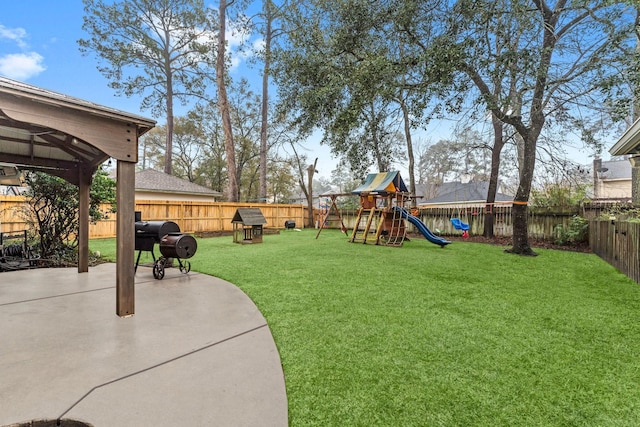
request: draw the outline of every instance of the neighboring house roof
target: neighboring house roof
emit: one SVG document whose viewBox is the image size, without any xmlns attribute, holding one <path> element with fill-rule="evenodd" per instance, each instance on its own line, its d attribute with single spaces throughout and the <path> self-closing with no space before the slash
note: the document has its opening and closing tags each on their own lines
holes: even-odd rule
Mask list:
<svg viewBox="0 0 640 427">
<path fill-rule="evenodd" d="M 352 191 L 353 194 L 370 193 L 377 193 L 382 194 L 398 192 L 408 192 L 408 190 L 398 171 L 393 171 L 391 172 L 373 173 L 368 175 L 363 184 Z"/>
<path fill-rule="evenodd" d="M 165 173 L 150 169 L 139 171 L 135 173 L 135 190 L 154 192 L 191 194 L 194 195 L 209 195 L 213 197 L 222 195 L 221 193 L 191 182 Z"/>
<path fill-rule="evenodd" d="M 602 161 L 601 166 L 600 179 L 604 180 L 625 179 L 632 179 L 632 167 L 630 163 L 626 158 L 622 160 L 618 160 Z"/>
<path fill-rule="evenodd" d="M 467 183 L 453 182 L 444 183 L 438 188 L 436 196 L 430 199 L 424 201 L 419 204 L 435 204 L 486 201 L 489 184 L 488 182 L 471 182 Z M 496 193 L 495 202 L 509 202 L 513 201 L 513 197 L 502 193 Z"/>
<path fill-rule="evenodd" d="M 232 220 L 232 223 L 241 223 L 244 225 L 253 226 L 266 224 L 267 222 L 259 208 L 238 208 Z"/>
</svg>

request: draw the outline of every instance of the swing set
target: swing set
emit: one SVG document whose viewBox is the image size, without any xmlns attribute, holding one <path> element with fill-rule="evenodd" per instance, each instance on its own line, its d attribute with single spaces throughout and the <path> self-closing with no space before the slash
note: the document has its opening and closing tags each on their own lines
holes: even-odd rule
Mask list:
<svg viewBox="0 0 640 427">
<path fill-rule="evenodd" d="M 322 230 L 328 226 L 330 221 L 336 217 L 340 222 L 341 227 L 340 228 L 342 233 L 347 234 L 347 229 L 344 223 L 340 210 L 337 205 L 336 201 L 337 197 L 344 196 L 351 196 L 351 194 L 330 194 L 320 195 L 320 197 L 329 197 L 330 201 L 329 206 L 324 208 L 320 210 L 318 222 L 318 231 L 316 235 L 317 240 Z"/>
<path fill-rule="evenodd" d="M 469 223 L 467 217 L 466 207 L 464 214 L 466 222 L 463 222 L 460 218 L 460 209 L 458 206 L 457 210 L 458 214 L 454 217 L 453 213 L 456 211 L 452 211 L 452 217 L 449 219 L 455 229 L 462 231 L 462 238 L 469 238 L 469 228 L 470 230 Z"/>
</svg>

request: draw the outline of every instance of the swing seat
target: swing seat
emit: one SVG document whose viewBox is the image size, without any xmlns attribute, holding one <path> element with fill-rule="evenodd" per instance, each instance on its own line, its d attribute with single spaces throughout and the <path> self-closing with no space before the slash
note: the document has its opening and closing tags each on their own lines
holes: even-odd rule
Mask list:
<svg viewBox="0 0 640 427">
<path fill-rule="evenodd" d="M 451 218 L 450 220 L 455 229 L 458 230 L 468 231 L 469 229 L 469 224 L 463 222 L 458 218 Z"/>
</svg>

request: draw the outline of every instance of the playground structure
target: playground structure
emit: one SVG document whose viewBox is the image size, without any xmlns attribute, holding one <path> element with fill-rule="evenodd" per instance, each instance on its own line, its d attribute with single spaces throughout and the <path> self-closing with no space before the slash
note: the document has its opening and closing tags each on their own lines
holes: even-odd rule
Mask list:
<svg viewBox="0 0 640 427">
<path fill-rule="evenodd" d="M 318 221 L 318 231 L 316 235 L 316 239 L 318 238 L 321 232 L 329 222 L 330 218 L 334 218 L 340 221 L 340 228 L 343 233 L 347 234 L 347 228 L 344 223 L 342 216 L 336 202 L 337 197 L 344 196 L 350 196 L 353 194 L 347 193 L 341 194 L 329 194 L 319 196 L 321 197 L 328 197 L 330 200 L 328 204 L 324 208 L 320 210 Z"/>
<path fill-rule="evenodd" d="M 408 192 L 407 188 L 398 171 L 369 174 L 362 185 L 353 190 L 350 195 L 358 195 L 360 199 L 360 207 L 349 240 L 350 242 L 401 247 L 406 238 L 407 229 L 406 221 L 410 222 L 427 240 L 442 247 L 450 243 L 450 242 L 433 234 L 420 219 L 410 214 L 405 208 L 405 204 L 414 197 Z M 320 217 L 317 238 L 324 227 L 330 214 L 334 211 L 341 223 L 341 230 L 346 234 L 347 230 L 343 222 L 336 204 L 336 200 L 341 194 L 328 195 L 330 199 L 329 208 L 322 211 Z"/>
<path fill-rule="evenodd" d="M 409 193 L 398 171 L 385 173 L 369 174 L 362 185 L 353 190 L 353 194 L 360 195 L 360 206 L 353 230 L 349 242 L 371 243 L 378 245 L 382 244 L 388 246 L 402 246 L 406 236 L 406 226 L 401 214 L 394 206 L 403 208 L 409 197 Z"/>
</svg>

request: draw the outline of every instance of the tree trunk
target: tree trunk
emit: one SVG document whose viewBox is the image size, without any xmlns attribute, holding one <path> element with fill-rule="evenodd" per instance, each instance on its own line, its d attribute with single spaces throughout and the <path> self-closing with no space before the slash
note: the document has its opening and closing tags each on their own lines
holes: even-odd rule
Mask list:
<svg viewBox="0 0 640 427">
<path fill-rule="evenodd" d="M 261 113 L 262 117 L 260 139 L 259 182 L 259 195 L 260 201 L 266 201 L 267 193 L 267 144 L 268 110 L 268 90 L 270 66 L 271 54 L 272 22 L 273 18 L 272 9 L 273 5 L 271 0 L 266 0 L 264 5 L 266 21 L 265 37 L 264 66 L 262 82 L 262 98 Z"/>
<path fill-rule="evenodd" d="M 640 205 L 640 167 L 636 167 L 634 161 L 632 168 L 632 203 L 635 205 Z M 640 98 L 638 94 L 640 90 L 638 86 L 640 83 L 636 82 L 634 84 L 634 92 L 632 118 L 631 123 L 635 122 L 640 116 Z M 636 53 L 640 53 L 640 35 L 639 31 L 640 27 L 640 7 L 636 7 L 635 25 L 636 37 Z"/>
<path fill-rule="evenodd" d="M 404 125 L 404 129 L 407 147 L 408 162 L 409 184 L 410 182 L 409 190 L 412 195 L 416 195 L 415 172 L 415 164 L 412 141 L 411 132 L 410 114 L 404 100 L 401 99 L 400 102 L 403 114 Z M 415 198 L 411 198 L 411 206 L 415 207 L 417 203 Z"/>
<path fill-rule="evenodd" d="M 225 37 L 226 25 L 226 0 L 220 0 L 219 9 L 219 14 L 220 20 L 218 38 L 218 51 L 216 61 L 216 79 L 218 90 L 218 106 L 221 114 L 225 143 L 228 182 L 227 193 L 227 200 L 233 202 L 239 201 L 239 189 L 237 177 L 235 154 L 235 149 L 229 103 L 226 90 L 225 77 L 225 50 L 226 41 Z"/>
<path fill-rule="evenodd" d="M 537 255 L 531 248 L 529 244 L 528 229 L 528 202 L 533 178 L 534 174 L 537 136 L 538 133 L 530 131 L 524 136 L 523 166 L 520 175 L 520 182 L 513 204 L 512 212 L 513 220 L 513 247 L 506 252 L 522 255 L 535 256 Z"/>
<path fill-rule="evenodd" d="M 312 227 L 314 226 L 313 203 L 313 191 L 312 187 L 314 174 L 317 172 L 316 167 L 318 158 L 316 158 L 313 165 L 309 165 L 307 169 L 308 179 L 307 187 L 307 191 L 306 196 L 307 194 L 308 214 L 308 218 L 309 226 Z"/>
<path fill-rule="evenodd" d="M 170 176 L 172 173 L 172 144 L 174 129 L 173 95 L 173 87 L 171 66 L 169 56 L 165 60 L 165 71 L 167 79 L 166 91 L 167 89 L 166 98 L 166 117 L 167 125 L 165 149 L 165 157 L 164 172 Z"/>
<path fill-rule="evenodd" d="M 637 120 L 640 116 L 640 84 L 637 80 L 632 83 L 633 93 L 633 102 L 632 119 L 629 125 Z M 636 14 L 634 24 L 636 40 L 635 39 L 636 46 L 635 48 L 636 54 L 640 54 L 640 6 L 637 6 L 635 12 Z"/>
<path fill-rule="evenodd" d="M 494 210 L 498 184 L 501 158 L 501 152 L 505 144 L 504 137 L 504 124 L 492 113 L 492 122 L 494 133 L 494 141 L 492 149 L 491 168 L 488 191 L 487 195 L 484 219 L 483 237 L 494 238 L 495 211 Z"/>
<path fill-rule="evenodd" d="M 172 139 L 173 135 L 174 123 L 173 111 L 168 108 L 167 111 L 167 118 L 166 116 L 167 124 L 166 139 L 165 148 L 165 152 L 164 173 L 171 175 L 172 173 Z"/>
<path fill-rule="evenodd" d="M 640 167 L 632 166 L 632 176 L 631 180 L 632 186 L 632 203 L 637 206 L 640 205 Z"/>
</svg>

